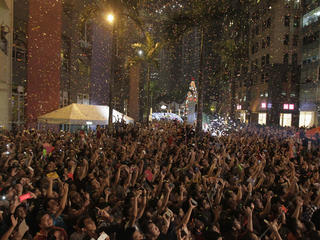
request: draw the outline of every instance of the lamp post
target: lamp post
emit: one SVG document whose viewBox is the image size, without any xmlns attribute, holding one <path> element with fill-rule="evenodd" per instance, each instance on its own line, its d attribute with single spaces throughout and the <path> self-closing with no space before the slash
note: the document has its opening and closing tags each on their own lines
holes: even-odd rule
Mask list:
<svg viewBox="0 0 320 240">
<path fill-rule="evenodd" d="M 108 125 L 110 130 L 112 129 L 113 111 L 113 87 L 114 79 L 115 61 L 115 50 L 116 46 L 115 41 L 116 40 L 115 35 L 115 18 L 114 14 L 111 14 L 111 13 L 106 16 L 106 20 L 112 27 L 112 46 L 111 67 L 109 85 L 109 112 Z"/>
<path fill-rule="evenodd" d="M 141 58 L 142 57 L 144 52 L 142 52 L 144 51 L 140 49 L 138 52 L 138 54 Z"/>
</svg>

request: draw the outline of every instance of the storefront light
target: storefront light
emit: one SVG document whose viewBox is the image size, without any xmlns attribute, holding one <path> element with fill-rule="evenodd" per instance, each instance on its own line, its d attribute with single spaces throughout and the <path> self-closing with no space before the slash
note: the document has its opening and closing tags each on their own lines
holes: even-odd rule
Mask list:
<svg viewBox="0 0 320 240">
<path fill-rule="evenodd" d="M 267 107 L 267 106 L 266 102 L 262 102 L 261 104 L 261 108 L 264 109 L 268 108 Z"/>
<path fill-rule="evenodd" d="M 289 104 L 284 104 L 283 107 L 284 110 L 288 110 L 289 108 Z"/>
<path fill-rule="evenodd" d="M 289 110 L 294 110 L 294 104 L 289 104 Z"/>
</svg>

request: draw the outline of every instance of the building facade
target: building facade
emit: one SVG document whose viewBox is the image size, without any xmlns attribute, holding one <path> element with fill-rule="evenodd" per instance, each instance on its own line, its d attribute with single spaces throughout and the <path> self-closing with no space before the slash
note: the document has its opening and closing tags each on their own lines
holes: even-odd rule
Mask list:
<svg viewBox="0 0 320 240">
<path fill-rule="evenodd" d="M 236 103 L 238 112 L 241 117 L 242 121 L 264 125 L 285 126 L 298 126 L 299 116 L 299 87 L 301 51 L 300 30 L 302 9 L 300 0 L 272 0 L 268 1 L 259 1 L 250 9 L 249 30 L 249 64 L 247 76 L 245 82 L 238 85 L 236 89 Z"/>
<path fill-rule="evenodd" d="M 89 104 L 90 100 L 90 75 L 91 67 L 90 67 L 92 52 L 92 37 L 91 39 L 92 31 L 92 22 L 90 17 L 86 14 L 84 6 L 91 1 L 83 0 L 63 0 L 62 23 L 62 31 L 61 36 L 62 40 L 61 55 L 61 76 L 60 85 L 61 83 L 60 92 L 60 107 L 63 107 L 73 103 L 85 104 Z"/>
<path fill-rule="evenodd" d="M 12 69 L 12 64 L 11 60 L 12 56 L 13 26 L 13 0 L 0 0 L 0 129 L 10 129 L 11 113 L 11 105 L 10 101 L 11 97 Z"/>
<path fill-rule="evenodd" d="M 11 117 L 11 121 L 13 128 L 24 125 L 25 119 L 24 113 L 25 105 L 25 100 L 27 77 L 27 33 L 29 10 L 29 0 L 14 0 L 14 25 L 13 36 L 12 59 L 12 95 L 11 106 L 12 112 Z"/>
<path fill-rule="evenodd" d="M 37 122 L 37 117 L 59 108 L 60 93 L 60 80 L 61 58 L 60 54 L 61 50 L 62 11 L 62 0 L 55 1 L 53 5 L 51 1 L 29 0 L 29 11 L 28 34 L 28 51 L 27 86 L 26 109 L 27 127 L 35 127 Z"/>
<path fill-rule="evenodd" d="M 72 103 L 89 104 L 90 72 L 91 51 L 90 34 L 90 23 L 88 19 L 84 19 L 85 12 L 83 7 L 86 3 L 86 0 L 77 1 L 73 0 L 59 1 L 51 6 L 47 6 L 41 7 L 42 10 L 48 7 L 47 11 L 52 12 L 57 22 L 55 29 L 48 23 L 44 17 L 40 18 L 37 14 L 40 13 L 40 7 L 33 8 L 33 4 L 38 4 L 30 0 L 15 0 L 14 9 L 14 24 L 13 37 L 12 60 L 13 75 L 12 76 L 12 98 L 11 105 L 12 109 L 11 120 L 12 125 L 17 126 L 22 126 L 27 122 L 35 122 L 38 115 Z M 40 110 L 32 113 L 32 108 L 37 109 L 38 106 Z M 51 98 L 50 103 L 46 103 L 45 98 Z M 47 32 L 45 24 L 50 25 Z M 31 17 L 36 14 L 37 20 Z M 43 91 L 45 93 L 43 97 L 40 97 Z M 52 93 L 55 98 L 49 97 Z M 36 104 L 35 108 L 30 105 Z M 32 38 L 37 40 L 34 43 Z M 43 86 L 42 90 L 37 89 Z M 36 64 L 37 60 L 41 64 Z M 53 88 L 48 86 L 53 84 Z M 47 66 L 44 69 L 42 65 Z M 34 27 L 30 27 L 33 23 Z"/>
<path fill-rule="evenodd" d="M 320 95 L 319 91 L 320 69 L 320 2 L 318 1 L 306 0 L 304 6 L 302 22 L 302 35 L 303 39 L 302 44 L 302 64 L 300 86 L 300 113 L 299 126 L 306 127 L 318 126 L 320 119 L 320 101 L 319 103 Z"/>
<path fill-rule="evenodd" d="M 91 104 L 98 105 L 109 105 L 109 100 L 110 84 L 113 76 L 111 71 L 112 51 L 112 43 L 113 39 L 112 34 L 112 27 L 106 25 L 109 23 L 94 23 L 93 28 L 93 33 L 92 37 L 93 45 L 92 51 L 91 72 L 91 95 L 90 93 L 91 100 Z"/>
</svg>

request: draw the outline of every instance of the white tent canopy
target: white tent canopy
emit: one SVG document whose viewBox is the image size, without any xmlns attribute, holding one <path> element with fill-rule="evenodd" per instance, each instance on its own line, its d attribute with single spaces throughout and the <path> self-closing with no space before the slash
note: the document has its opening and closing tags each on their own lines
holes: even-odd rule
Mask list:
<svg viewBox="0 0 320 240">
<path fill-rule="evenodd" d="M 72 104 L 65 107 L 58 109 L 54 111 L 38 117 L 38 122 L 42 123 L 55 124 L 68 124 L 81 125 L 85 125 L 89 123 L 95 125 L 107 125 L 109 117 L 109 107 L 107 106 L 90 105 L 78 104 Z M 121 121 L 123 119 L 127 123 L 133 123 L 133 119 L 113 109 L 113 122 Z"/>
</svg>

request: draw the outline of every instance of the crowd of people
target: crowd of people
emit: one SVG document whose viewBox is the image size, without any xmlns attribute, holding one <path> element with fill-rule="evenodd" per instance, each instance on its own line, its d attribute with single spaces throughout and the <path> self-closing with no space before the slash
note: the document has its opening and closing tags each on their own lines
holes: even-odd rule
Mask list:
<svg viewBox="0 0 320 240">
<path fill-rule="evenodd" d="M 224 136 L 214 136 L 208 132 L 196 134 L 191 127 L 175 122 L 155 122 L 147 126 L 135 125 L 117 125 L 112 131 L 99 127 L 94 131 L 72 133 L 60 131 L 41 131 L 33 129 L 0 134 L 1 159 L 0 166 L 0 240 L 15 239 L 56 240 L 89 240 L 93 239 L 126 240 L 234 240 L 266 239 L 313 240 L 320 239 L 320 181 L 319 174 L 320 152 L 317 147 L 310 149 L 290 131 L 282 129 L 249 127 L 235 129 Z"/>
</svg>

